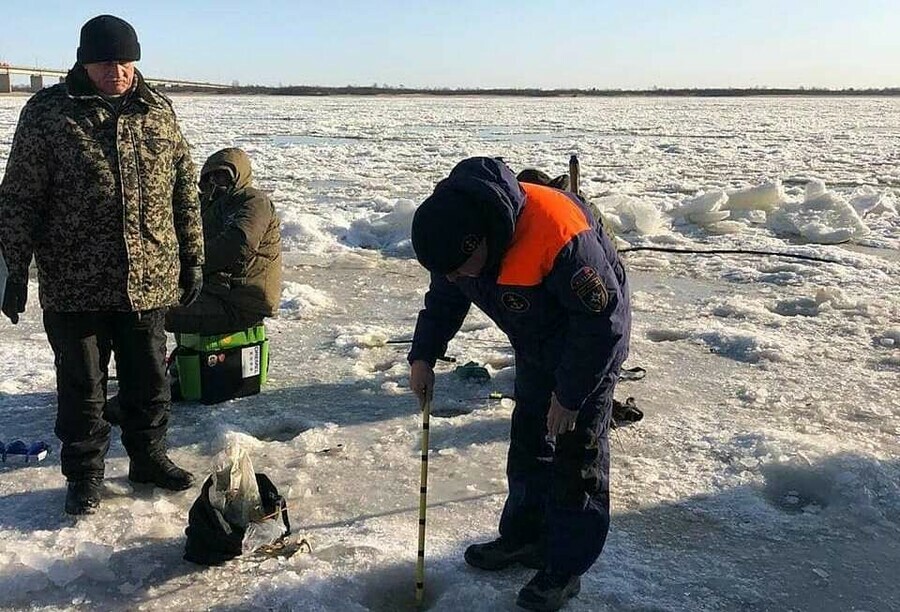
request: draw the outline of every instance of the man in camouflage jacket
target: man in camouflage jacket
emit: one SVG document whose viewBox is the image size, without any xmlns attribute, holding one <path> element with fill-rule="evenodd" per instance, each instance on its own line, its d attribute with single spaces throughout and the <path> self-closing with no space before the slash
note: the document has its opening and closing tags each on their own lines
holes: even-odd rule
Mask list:
<svg viewBox="0 0 900 612">
<path fill-rule="evenodd" d="M 69 484 L 65 508 L 70 514 L 92 513 L 99 504 L 105 457 L 109 445 L 110 425 L 103 417 L 110 353 L 115 353 L 122 415 L 122 441 L 131 459 L 129 479 L 175 490 L 189 488 L 194 478 L 168 460 L 165 443 L 170 399 L 165 377 L 165 315 L 167 307 L 195 300 L 202 286 L 203 242 L 194 166 L 170 102 L 147 85 L 133 63 L 141 57 L 135 29 L 122 20 L 105 14 L 87 22 L 82 29 L 77 61 L 64 82 L 34 95 L 23 108 L 0 189 L 0 242 L 10 270 L 2 311 L 15 324 L 26 306 L 28 271 L 33 255 L 36 261 L 44 326 L 55 355 L 58 398 L 56 433 L 62 442 L 61 465 Z"/>
</svg>

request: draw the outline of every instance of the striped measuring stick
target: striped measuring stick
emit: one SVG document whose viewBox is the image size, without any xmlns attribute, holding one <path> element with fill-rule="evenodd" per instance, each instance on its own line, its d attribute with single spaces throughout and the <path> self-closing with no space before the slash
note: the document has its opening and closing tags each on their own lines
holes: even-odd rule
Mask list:
<svg viewBox="0 0 900 612">
<path fill-rule="evenodd" d="M 429 446 L 429 432 L 430 400 L 426 400 L 421 404 L 423 419 L 422 431 L 421 464 L 420 493 L 418 528 L 418 552 L 416 570 L 416 593 L 415 598 L 417 606 L 421 606 L 424 596 L 424 583 L 425 573 L 424 569 L 425 553 L 425 541 L 427 494 L 428 458 Z"/>
</svg>

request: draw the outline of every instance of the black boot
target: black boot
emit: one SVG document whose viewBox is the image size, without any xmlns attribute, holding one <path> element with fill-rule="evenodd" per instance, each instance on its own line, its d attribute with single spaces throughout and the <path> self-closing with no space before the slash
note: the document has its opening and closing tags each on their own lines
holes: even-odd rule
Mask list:
<svg viewBox="0 0 900 612">
<path fill-rule="evenodd" d="M 135 483 L 151 483 L 161 488 L 176 491 L 184 490 L 190 488 L 194 482 L 194 478 L 192 474 L 174 464 L 164 452 L 144 457 L 139 460 L 132 459 L 130 462 L 128 478 Z"/>
<path fill-rule="evenodd" d="M 100 477 L 91 477 L 83 479 L 68 481 L 65 503 L 65 512 L 69 514 L 76 515 L 94 514 L 99 506 L 101 501 L 101 492 L 103 479 Z"/>
<path fill-rule="evenodd" d="M 526 567 L 534 569 L 540 569 L 544 566 L 542 550 L 537 543 L 520 543 L 507 540 L 501 537 L 490 542 L 472 545 L 467 548 L 464 555 L 465 561 L 470 565 L 484 570 L 493 571 L 504 569 L 516 563 L 520 563 Z"/>
<path fill-rule="evenodd" d="M 524 609 L 540 611 L 556 611 L 563 607 L 568 600 L 578 595 L 580 591 L 580 576 L 575 575 L 551 573 L 541 570 L 520 590 L 516 603 Z"/>
</svg>

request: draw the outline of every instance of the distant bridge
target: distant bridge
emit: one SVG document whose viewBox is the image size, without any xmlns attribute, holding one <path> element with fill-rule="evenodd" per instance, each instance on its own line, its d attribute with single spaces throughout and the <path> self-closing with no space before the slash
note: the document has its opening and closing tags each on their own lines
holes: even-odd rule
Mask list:
<svg viewBox="0 0 900 612">
<path fill-rule="evenodd" d="M 57 78 L 59 82 L 63 82 L 68 71 L 48 68 L 16 66 L 0 62 L 0 94 L 12 92 L 12 75 L 30 75 L 30 90 L 35 93 L 45 86 L 45 78 Z M 210 89 L 225 89 L 232 86 L 217 83 L 189 81 L 160 78 L 151 78 L 145 77 L 145 81 L 153 85 L 190 87 Z"/>
</svg>

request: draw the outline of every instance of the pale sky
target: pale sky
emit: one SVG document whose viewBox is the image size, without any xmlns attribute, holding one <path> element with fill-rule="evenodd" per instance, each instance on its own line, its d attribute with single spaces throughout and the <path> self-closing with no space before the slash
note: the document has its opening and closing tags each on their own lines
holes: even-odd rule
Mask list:
<svg viewBox="0 0 900 612">
<path fill-rule="evenodd" d="M 562 0 L 555 2 L 531 0 L 385 0 L 381 1 L 339 0 L 316 2 L 277 0 L 152 0 L 111 2 L 94 0 L 1 0 L 0 5 L 0 62 L 61 68 L 73 64 L 81 25 L 96 14 L 109 13 L 125 18 L 136 27 L 144 54 L 139 67 L 148 76 L 247 84 L 370 85 L 374 83 L 418 87 L 650 88 L 655 87 L 900 87 L 900 3 L 896 0 Z"/>
</svg>

